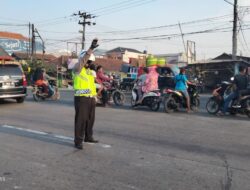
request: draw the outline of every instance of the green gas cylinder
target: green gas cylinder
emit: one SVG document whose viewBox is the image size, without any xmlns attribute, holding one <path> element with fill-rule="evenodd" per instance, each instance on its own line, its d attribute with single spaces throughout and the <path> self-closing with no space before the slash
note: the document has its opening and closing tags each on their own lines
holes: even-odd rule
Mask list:
<svg viewBox="0 0 250 190">
<path fill-rule="evenodd" d="M 166 65 L 166 61 L 165 58 L 158 58 L 157 63 L 158 66 L 161 67 L 165 66 Z"/>
<path fill-rule="evenodd" d="M 157 58 L 152 57 L 148 57 L 150 58 L 147 58 L 146 65 L 147 67 L 156 66 L 157 66 Z"/>
</svg>

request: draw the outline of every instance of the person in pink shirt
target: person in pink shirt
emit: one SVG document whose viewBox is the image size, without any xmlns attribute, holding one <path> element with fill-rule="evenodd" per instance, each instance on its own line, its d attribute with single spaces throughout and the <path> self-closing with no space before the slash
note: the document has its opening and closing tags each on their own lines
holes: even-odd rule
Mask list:
<svg viewBox="0 0 250 190">
<path fill-rule="evenodd" d="M 157 66 L 153 66 L 148 68 L 148 74 L 146 74 L 146 79 L 142 87 L 142 90 L 143 94 L 148 93 L 150 92 L 158 89 L 158 77 L 159 75 L 157 71 L 156 70 Z M 137 102 L 138 103 L 142 103 L 143 97 L 142 95 Z"/>
<path fill-rule="evenodd" d="M 149 67 L 149 73 L 147 74 L 145 83 L 143 87 L 142 86 L 142 91 L 145 93 L 149 93 L 151 91 L 157 90 L 158 88 L 158 77 L 159 75 L 157 71 L 156 70 L 157 67 L 155 66 L 151 67 Z"/>
<path fill-rule="evenodd" d="M 104 89 L 103 82 L 109 82 L 111 79 L 104 74 L 103 69 L 101 65 L 99 65 L 96 70 L 97 71 L 96 75 L 97 74 L 96 78 L 96 82 L 101 85 L 101 87 L 98 91 L 97 95 L 99 96 L 97 97 L 101 97 L 102 90 Z"/>
</svg>

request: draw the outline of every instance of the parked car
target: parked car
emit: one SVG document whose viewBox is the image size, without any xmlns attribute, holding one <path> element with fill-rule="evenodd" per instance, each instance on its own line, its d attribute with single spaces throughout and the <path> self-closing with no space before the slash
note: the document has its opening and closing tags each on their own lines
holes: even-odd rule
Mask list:
<svg viewBox="0 0 250 190">
<path fill-rule="evenodd" d="M 0 98 L 1 100 L 6 99 L 14 99 L 18 102 L 16 103 L 23 103 L 25 99 L 27 91 L 27 83 L 26 78 L 22 69 L 20 65 L 18 64 L 12 64 L 7 63 L 9 64 L 0 64 Z"/>
</svg>

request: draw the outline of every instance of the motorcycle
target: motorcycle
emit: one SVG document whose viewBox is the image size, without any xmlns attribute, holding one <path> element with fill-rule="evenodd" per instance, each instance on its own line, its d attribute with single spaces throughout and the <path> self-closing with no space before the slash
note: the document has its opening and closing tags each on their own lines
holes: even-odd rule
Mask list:
<svg viewBox="0 0 250 190">
<path fill-rule="evenodd" d="M 208 102 L 206 104 L 206 109 L 208 113 L 212 114 L 216 114 L 221 110 L 222 110 L 224 104 L 224 100 L 228 97 L 233 90 L 233 84 L 229 82 L 222 82 L 217 89 L 213 91 L 213 96 L 209 98 Z M 240 106 L 235 106 L 236 102 L 237 102 L 237 98 L 233 99 L 230 105 L 229 104 L 228 112 L 232 115 L 240 114 L 245 115 L 247 115 L 250 119 L 250 95 L 247 95 L 242 97 L 239 103 Z"/>
<path fill-rule="evenodd" d="M 34 85 L 33 86 L 32 92 L 33 96 L 33 99 L 36 101 L 47 100 L 45 99 L 59 100 L 60 98 L 60 93 L 56 84 L 56 81 L 54 80 L 49 80 L 49 84 L 51 88 L 50 90 L 49 88 L 49 93 L 44 93 L 44 88 L 42 86 Z"/>
<path fill-rule="evenodd" d="M 187 108 L 187 104 L 185 95 L 182 92 L 170 89 L 166 89 L 165 92 L 165 97 L 163 101 L 164 105 L 165 112 L 168 113 L 173 113 L 171 112 L 177 111 L 181 108 Z M 198 110 L 200 103 L 198 89 L 197 91 L 197 86 L 192 84 L 189 84 L 188 87 L 188 91 L 190 98 L 190 104 L 191 110 L 196 111 Z"/>
<path fill-rule="evenodd" d="M 205 85 L 203 79 L 201 78 L 195 78 L 195 83 L 197 87 L 197 92 L 198 90 L 199 94 L 204 93 L 205 89 Z"/>
<path fill-rule="evenodd" d="M 124 104 L 125 100 L 125 94 L 120 90 L 119 85 L 119 80 L 113 80 L 110 82 L 105 82 L 103 83 L 104 89 L 102 91 L 102 97 L 100 98 L 97 97 L 97 104 L 105 105 L 113 100 L 116 106 L 122 106 Z M 97 90 L 98 92 L 98 89 Z"/>
<path fill-rule="evenodd" d="M 148 93 L 144 93 L 142 99 L 141 103 L 138 103 L 139 97 L 138 92 L 139 88 L 141 88 L 139 84 L 136 82 L 132 90 L 131 106 L 133 107 L 142 106 L 146 106 L 150 108 L 152 112 L 153 111 L 158 111 L 160 107 L 161 97 L 160 90 L 158 90 L 152 91 Z"/>
</svg>

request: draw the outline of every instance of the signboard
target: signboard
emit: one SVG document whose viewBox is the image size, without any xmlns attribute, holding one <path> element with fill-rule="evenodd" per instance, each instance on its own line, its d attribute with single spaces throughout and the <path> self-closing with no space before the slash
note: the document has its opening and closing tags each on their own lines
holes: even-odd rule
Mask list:
<svg viewBox="0 0 250 190">
<path fill-rule="evenodd" d="M 27 52 L 29 48 L 29 41 L 24 40 L 14 39 L 0 38 L 0 45 L 4 50 L 10 54 L 14 52 Z M 36 42 L 36 51 L 42 51 L 43 49 L 43 47 L 41 43 L 40 42 Z"/>
</svg>

